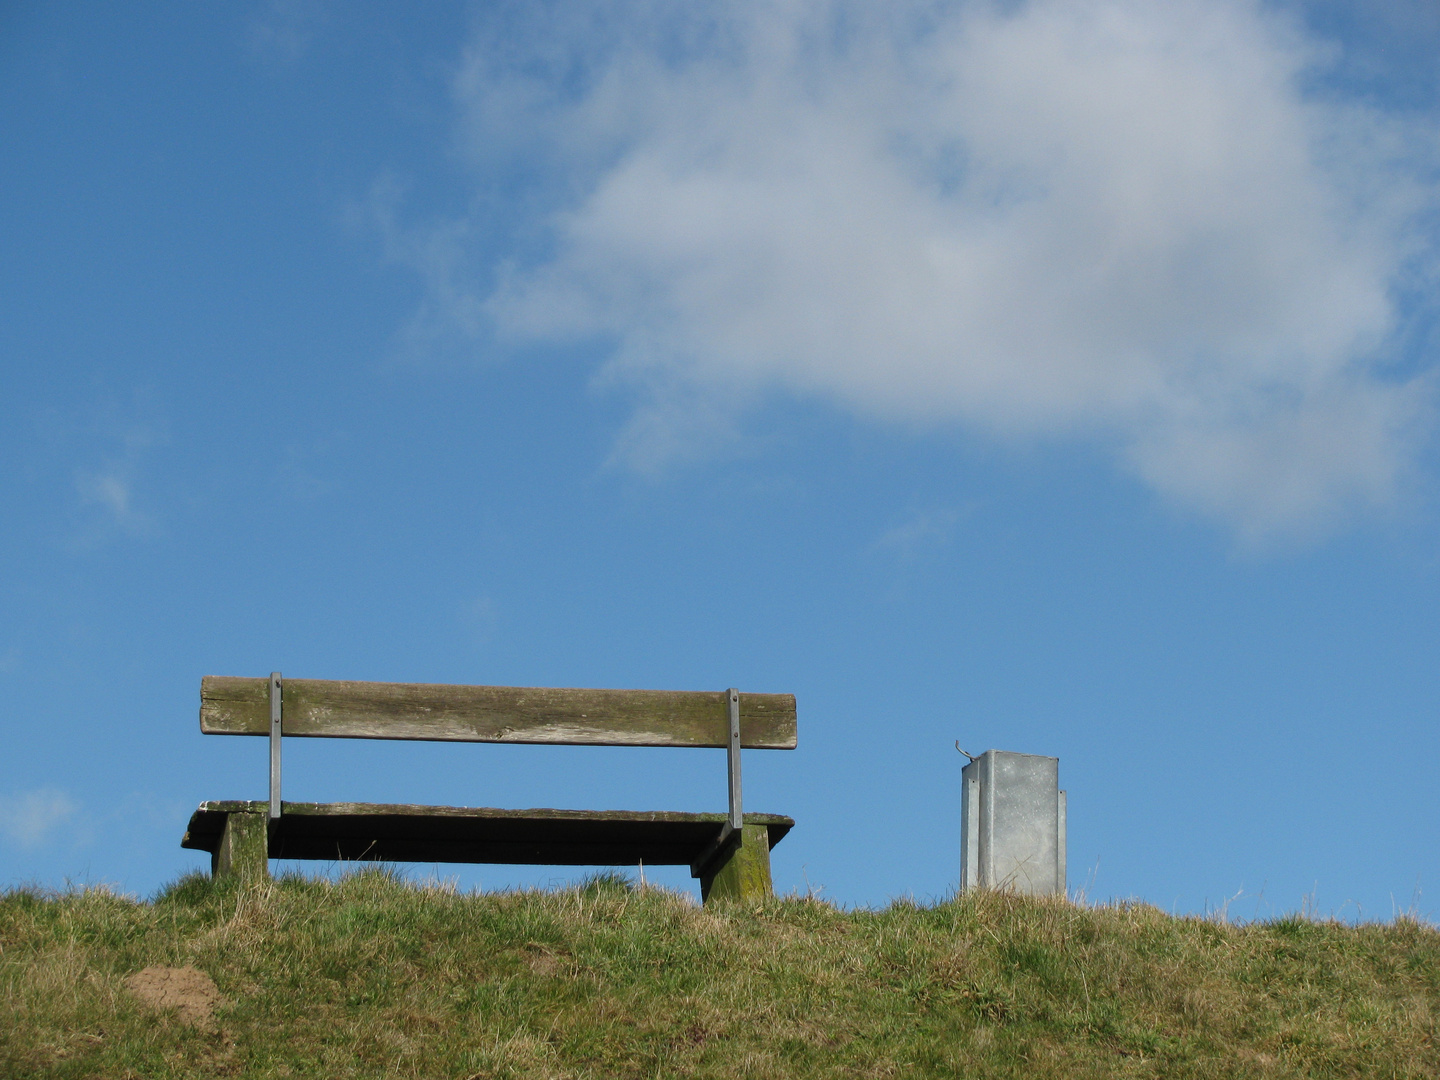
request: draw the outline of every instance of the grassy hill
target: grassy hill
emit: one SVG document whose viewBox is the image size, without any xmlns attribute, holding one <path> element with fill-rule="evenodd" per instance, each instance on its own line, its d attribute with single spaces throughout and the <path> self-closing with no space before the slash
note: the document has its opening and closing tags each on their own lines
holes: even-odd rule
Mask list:
<svg viewBox="0 0 1440 1080">
<path fill-rule="evenodd" d="M 700 909 L 685 898 L 604 876 L 577 890 L 479 895 L 408 885 L 378 871 L 329 882 L 296 879 L 247 888 L 187 876 L 147 904 L 93 889 L 53 896 L 21 889 L 0 897 L 0 1077 L 764 1077 L 1264 1077 L 1440 1077 L 1440 931 L 1411 919 L 1360 927 L 1295 918 L 1243 925 L 1169 916 L 1139 903 L 1093 908 L 989 894 L 924 907 L 901 902 L 881 911 L 844 911 L 806 898 L 781 900 L 756 908 Z M 158 967 L 197 969 L 211 977 L 220 997 L 186 1010 L 158 1010 L 137 997 L 135 973 Z"/>
</svg>

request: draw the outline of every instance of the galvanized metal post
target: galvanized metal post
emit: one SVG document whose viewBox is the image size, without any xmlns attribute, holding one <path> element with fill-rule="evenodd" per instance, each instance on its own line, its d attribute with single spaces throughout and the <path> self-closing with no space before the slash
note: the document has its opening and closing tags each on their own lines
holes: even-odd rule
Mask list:
<svg viewBox="0 0 1440 1080">
<path fill-rule="evenodd" d="M 741 777 L 741 741 L 739 707 L 739 694 L 737 689 L 732 688 L 727 691 L 729 730 L 727 749 L 729 800 L 729 825 L 732 830 L 741 830 L 743 826 Z"/>
<path fill-rule="evenodd" d="M 962 892 L 977 887 L 980 879 L 979 859 L 980 841 L 981 784 L 979 777 L 962 775 L 963 800 L 962 805 L 961 886 Z"/>
<path fill-rule="evenodd" d="M 1068 895 L 1067 858 L 1067 792 L 1059 789 L 1057 810 L 1058 820 L 1058 833 L 1057 872 L 1059 891 L 1062 895 Z"/>
<path fill-rule="evenodd" d="M 961 889 L 997 889 L 1031 895 L 1066 895 L 1066 793 L 1058 788 L 1058 758 L 990 750 L 973 758 L 962 770 Z"/>
<path fill-rule="evenodd" d="M 273 672 L 270 677 L 270 723 L 269 738 L 270 758 L 269 819 L 276 822 L 281 816 L 281 749 L 282 727 L 282 697 L 283 693 L 282 678 L 280 672 Z"/>
</svg>

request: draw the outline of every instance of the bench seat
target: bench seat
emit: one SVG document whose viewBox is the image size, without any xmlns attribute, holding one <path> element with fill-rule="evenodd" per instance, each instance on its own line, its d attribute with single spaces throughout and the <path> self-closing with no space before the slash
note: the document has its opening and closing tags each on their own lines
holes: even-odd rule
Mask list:
<svg viewBox="0 0 1440 1080">
<path fill-rule="evenodd" d="M 728 815 L 721 813 L 531 809 L 526 810 L 394 804 L 287 802 L 269 833 L 269 858 L 342 861 L 445 862 L 560 865 L 692 865 L 712 846 Z M 269 803 L 258 801 L 210 801 L 201 803 L 192 816 L 181 847 L 218 854 L 228 818 L 233 814 L 265 816 Z M 745 826 L 763 826 L 770 849 L 790 831 L 795 821 L 786 816 L 745 813 Z"/>
</svg>

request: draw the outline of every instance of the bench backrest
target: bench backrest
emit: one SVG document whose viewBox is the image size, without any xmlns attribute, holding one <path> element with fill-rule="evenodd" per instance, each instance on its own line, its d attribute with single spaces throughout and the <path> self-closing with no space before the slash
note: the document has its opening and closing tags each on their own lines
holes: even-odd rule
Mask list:
<svg viewBox="0 0 1440 1080">
<path fill-rule="evenodd" d="M 283 683 L 283 736 L 627 746 L 729 747 L 727 692 L 536 688 L 361 682 L 286 678 Z M 206 676 L 202 679 L 200 725 L 205 734 L 271 735 L 270 678 Z M 797 713 L 793 694 L 739 694 L 740 747 L 756 749 L 795 749 L 797 742 Z"/>
</svg>

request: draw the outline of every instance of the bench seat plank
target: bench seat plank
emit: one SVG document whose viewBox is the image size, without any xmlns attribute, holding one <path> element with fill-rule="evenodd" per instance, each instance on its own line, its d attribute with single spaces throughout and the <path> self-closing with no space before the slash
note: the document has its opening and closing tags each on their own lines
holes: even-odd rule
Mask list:
<svg viewBox="0 0 1440 1080">
<path fill-rule="evenodd" d="M 269 857 L 334 861 L 448 862 L 557 865 L 689 865 L 713 842 L 728 816 L 722 813 L 703 813 L 537 809 L 519 810 L 391 804 L 286 802 L 269 842 Z M 216 852 L 229 813 L 266 814 L 269 803 L 254 801 L 215 801 L 202 803 L 192 816 L 181 847 Z M 795 825 L 788 816 L 745 813 L 745 824 L 766 827 L 771 848 Z"/>
<path fill-rule="evenodd" d="M 291 736 L 595 745 L 726 747 L 729 736 L 725 692 L 503 687 L 286 679 L 283 686 L 283 735 Z M 269 679 L 207 675 L 202 679 L 200 725 L 205 734 L 269 735 Z M 740 694 L 741 745 L 748 749 L 795 749 L 797 727 L 795 698 L 791 694 Z"/>
</svg>

